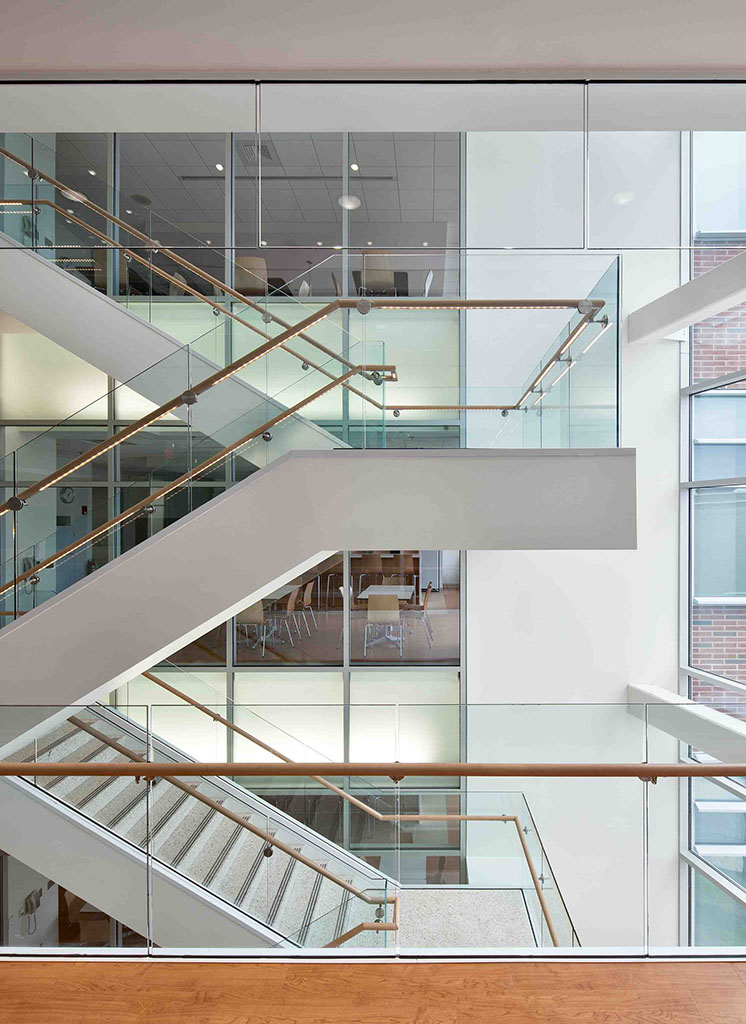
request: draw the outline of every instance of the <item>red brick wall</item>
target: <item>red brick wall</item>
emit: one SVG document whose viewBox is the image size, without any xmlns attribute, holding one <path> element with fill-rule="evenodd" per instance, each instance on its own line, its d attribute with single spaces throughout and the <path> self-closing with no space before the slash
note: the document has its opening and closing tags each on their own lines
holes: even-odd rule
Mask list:
<svg viewBox="0 0 746 1024">
<path fill-rule="evenodd" d="M 746 368 L 746 302 L 694 326 L 692 330 L 692 383 L 720 376 Z M 694 249 L 692 256 L 692 276 L 697 277 L 745 250 L 740 247 L 732 246 L 723 248 L 704 246 Z"/>
<path fill-rule="evenodd" d="M 692 610 L 692 644 L 691 663 L 694 667 L 746 683 L 746 607 L 736 606 L 695 606 Z M 746 697 L 699 680 L 692 679 L 692 698 L 699 703 L 709 704 L 737 717 L 746 719 Z"/>
<path fill-rule="evenodd" d="M 692 609 L 692 643 L 691 664 L 695 667 L 746 683 L 746 608 L 735 606 L 706 607 L 697 606 Z M 694 326 L 692 330 L 692 382 L 699 381 L 746 369 L 746 302 Z M 737 717 L 746 719 L 746 698 L 725 689 L 692 679 L 692 698 L 700 703 L 709 704 Z M 692 256 L 692 276 L 697 277 L 745 250 L 724 238 L 715 246 L 703 246 L 694 250 Z"/>
</svg>

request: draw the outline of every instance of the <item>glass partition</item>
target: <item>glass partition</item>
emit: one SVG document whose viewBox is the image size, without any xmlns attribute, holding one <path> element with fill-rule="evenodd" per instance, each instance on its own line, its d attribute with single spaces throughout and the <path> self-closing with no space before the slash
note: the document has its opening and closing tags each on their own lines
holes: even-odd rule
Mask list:
<svg viewBox="0 0 746 1024">
<path fill-rule="evenodd" d="M 102 767 L 151 760 L 190 764 L 190 757 L 220 758 L 229 728 L 194 703 L 169 700 L 163 703 L 5 708 L 0 751 L 3 762 L 65 762 L 83 773 L 4 778 L 3 875 L 12 892 L 4 924 L 4 945 L 26 951 L 79 947 L 159 950 L 241 951 L 321 949 L 340 943 L 349 950 L 434 954 L 471 949 L 626 957 L 704 946 L 742 948 L 738 922 L 746 905 L 742 866 L 743 779 L 645 780 L 647 764 L 676 764 L 689 728 L 679 709 L 657 705 L 481 705 L 453 710 L 465 719 L 472 758 L 501 764 L 562 762 L 640 766 L 638 778 L 546 776 L 491 779 L 351 779 L 278 776 L 232 778 L 186 774 L 146 782 L 135 775 L 92 774 Z M 308 709 L 328 714 L 332 705 L 234 705 L 224 697 L 212 708 L 255 737 L 232 751 L 236 759 L 275 762 L 284 747 L 292 758 L 339 759 L 340 746 L 321 740 L 319 721 Z M 454 734 L 458 722 L 433 719 L 433 706 L 396 705 L 356 706 L 357 716 L 370 715 L 369 735 L 377 728 L 403 760 L 422 753 L 411 745 L 429 721 L 439 734 Z M 691 851 L 679 856 L 674 828 L 677 786 L 692 790 Z M 692 889 L 693 931 L 679 936 L 680 900 Z M 199 705 L 210 696 L 209 683 L 189 692 Z M 166 682 L 185 685 L 182 673 L 172 669 Z M 38 842 L 39 829 L 58 842 Z M 130 692 L 149 696 L 138 681 Z M 127 888 L 113 882 L 127 876 Z"/>
</svg>

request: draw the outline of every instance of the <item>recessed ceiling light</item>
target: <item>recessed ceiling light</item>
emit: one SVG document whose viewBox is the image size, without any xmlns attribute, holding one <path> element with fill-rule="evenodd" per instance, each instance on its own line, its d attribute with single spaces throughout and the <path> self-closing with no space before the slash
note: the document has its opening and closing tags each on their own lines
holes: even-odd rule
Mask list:
<svg viewBox="0 0 746 1024">
<path fill-rule="evenodd" d="M 216 163 L 215 165 L 215 169 L 221 172 L 224 171 L 224 165 L 220 163 Z"/>
<path fill-rule="evenodd" d="M 373 244 L 373 242 L 372 241 L 368 241 L 367 244 L 368 246 L 372 246 Z"/>
<path fill-rule="evenodd" d="M 360 166 L 356 163 L 351 163 L 350 165 L 350 169 L 354 171 L 358 171 Z"/>
<path fill-rule="evenodd" d="M 133 211 L 130 209 L 126 209 L 126 214 L 131 215 L 132 215 Z"/>
<path fill-rule="evenodd" d="M 88 171 L 89 175 L 94 176 L 96 176 L 96 172 L 97 173 L 94 169 L 90 169 L 89 167 Z"/>
<path fill-rule="evenodd" d="M 316 242 L 317 246 L 322 246 L 323 244 L 323 242 L 322 241 L 318 241 Z"/>
<path fill-rule="evenodd" d="M 265 240 L 261 240 L 260 243 L 261 246 L 267 246 L 267 242 Z"/>
<path fill-rule="evenodd" d="M 422 243 L 423 247 L 428 247 L 429 243 L 425 241 L 425 242 Z"/>
<path fill-rule="evenodd" d="M 337 201 L 339 206 L 347 210 L 356 210 L 363 204 L 360 198 L 354 195 L 345 194 L 339 197 Z"/>
<path fill-rule="evenodd" d="M 66 209 L 66 212 L 70 214 L 72 214 L 74 213 L 73 209 Z"/>
<path fill-rule="evenodd" d="M 206 239 L 206 243 L 208 246 L 212 245 L 212 240 L 210 239 Z"/>
<path fill-rule="evenodd" d="M 614 204 L 622 206 L 627 205 L 635 199 L 635 193 L 630 191 L 622 191 L 612 195 L 612 201 Z"/>
</svg>

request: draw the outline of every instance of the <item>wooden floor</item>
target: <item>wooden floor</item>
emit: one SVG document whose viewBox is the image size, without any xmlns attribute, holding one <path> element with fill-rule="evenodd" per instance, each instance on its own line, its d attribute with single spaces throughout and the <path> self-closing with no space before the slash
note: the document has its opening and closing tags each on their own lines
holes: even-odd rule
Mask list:
<svg viewBox="0 0 746 1024">
<path fill-rule="evenodd" d="M 481 1024 L 742 1024 L 746 1021 L 746 964 L 523 964 L 342 964 L 94 963 L 0 962 L 0 1023 L 5 1024 L 273 1024 Z"/>
</svg>

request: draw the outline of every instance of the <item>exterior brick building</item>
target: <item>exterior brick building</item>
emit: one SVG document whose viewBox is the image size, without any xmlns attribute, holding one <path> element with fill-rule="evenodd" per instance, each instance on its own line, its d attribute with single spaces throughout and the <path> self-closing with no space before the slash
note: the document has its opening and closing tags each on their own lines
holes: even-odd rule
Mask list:
<svg viewBox="0 0 746 1024">
<path fill-rule="evenodd" d="M 691 627 L 691 665 L 746 684 L 746 607 L 739 605 L 695 605 L 692 610 Z M 691 339 L 692 381 L 697 382 L 746 369 L 746 302 L 693 326 Z M 696 238 L 705 244 L 692 251 L 692 275 L 696 277 L 744 251 L 746 237 L 732 234 L 708 235 Z M 692 680 L 692 699 L 710 705 L 746 720 L 746 699 L 730 691 L 699 680 Z M 743 388 L 743 383 L 733 386 Z"/>
</svg>

